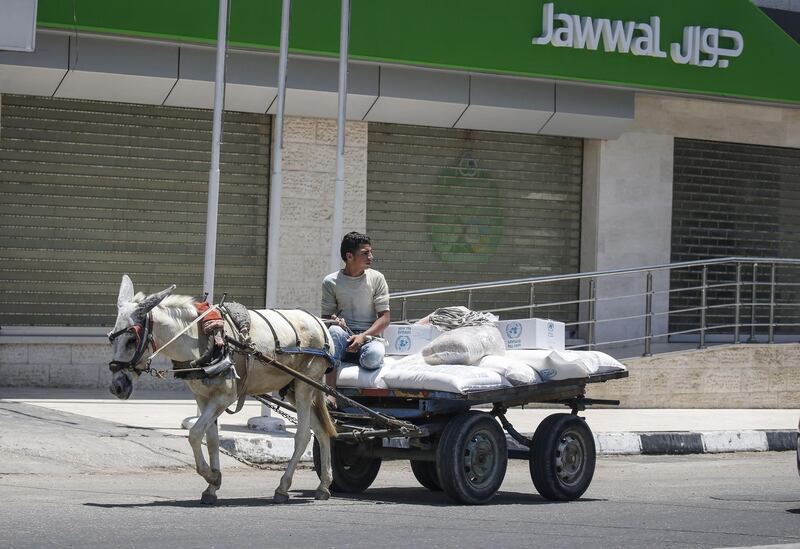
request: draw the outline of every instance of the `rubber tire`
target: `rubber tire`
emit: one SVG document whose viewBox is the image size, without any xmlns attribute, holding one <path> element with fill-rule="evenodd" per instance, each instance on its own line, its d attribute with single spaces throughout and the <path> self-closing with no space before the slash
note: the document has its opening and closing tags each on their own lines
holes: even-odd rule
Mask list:
<svg viewBox="0 0 800 549">
<path fill-rule="evenodd" d="M 551 415 L 544 419 L 535 432 L 530 450 L 529 468 L 533 483 L 540 495 L 549 500 L 556 501 L 569 501 L 577 499 L 587 490 L 592 480 L 596 463 L 596 451 L 592 432 L 584 420 L 576 415 L 563 413 Z"/>
<path fill-rule="evenodd" d="M 456 416 L 446 424 L 437 448 L 437 472 L 442 489 L 454 501 L 466 504 L 485 504 L 492 499 L 503 482 L 507 466 L 507 445 L 504 432 L 496 420 L 488 413 L 476 411 L 469 411 Z M 475 454 L 470 463 L 466 463 L 475 448 L 475 444 L 480 444 L 480 454 Z"/>
<path fill-rule="evenodd" d="M 333 481 L 330 487 L 332 492 L 353 494 L 362 492 L 369 488 L 377 476 L 381 466 L 381 459 L 356 456 L 352 456 L 349 447 L 355 446 L 332 440 L 331 445 L 331 457 Z M 319 445 L 315 436 L 313 447 L 313 460 L 316 473 L 320 478 L 321 465 Z"/>
<path fill-rule="evenodd" d="M 410 460 L 411 469 L 418 482 L 424 487 L 431 491 L 437 492 L 441 492 L 442 488 L 439 480 L 437 468 L 435 462 L 428 461 Z"/>
</svg>

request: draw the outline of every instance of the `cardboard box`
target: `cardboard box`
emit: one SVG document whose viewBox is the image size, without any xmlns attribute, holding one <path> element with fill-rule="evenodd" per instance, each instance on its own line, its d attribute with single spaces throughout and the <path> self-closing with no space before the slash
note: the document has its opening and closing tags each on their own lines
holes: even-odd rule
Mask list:
<svg viewBox="0 0 800 549">
<path fill-rule="evenodd" d="M 391 324 L 384 331 L 383 336 L 387 341 L 386 355 L 407 355 L 417 353 L 426 345 L 443 332 L 435 326 L 431 325 L 413 325 Z"/>
<path fill-rule="evenodd" d="M 494 324 L 499 329 L 508 349 L 548 349 L 565 350 L 565 325 L 561 322 L 545 319 L 533 318 L 513 320 L 498 321 Z"/>
</svg>

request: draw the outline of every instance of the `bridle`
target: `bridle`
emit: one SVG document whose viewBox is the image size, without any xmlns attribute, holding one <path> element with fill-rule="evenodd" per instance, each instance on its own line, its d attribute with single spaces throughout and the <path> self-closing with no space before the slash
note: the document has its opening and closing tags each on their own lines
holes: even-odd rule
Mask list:
<svg viewBox="0 0 800 549">
<path fill-rule="evenodd" d="M 152 333 L 153 323 L 152 316 L 149 312 L 144 319 L 127 327 L 107 335 L 111 343 L 120 336 L 126 333 L 133 333 L 136 339 L 136 349 L 132 358 L 128 361 L 113 360 L 109 362 L 109 368 L 112 373 L 116 373 L 123 370 L 127 370 L 136 373 L 143 373 L 148 371 L 149 367 L 137 371 L 136 366 L 140 361 L 149 344 L 155 352 L 156 347 L 153 338 Z"/>
</svg>

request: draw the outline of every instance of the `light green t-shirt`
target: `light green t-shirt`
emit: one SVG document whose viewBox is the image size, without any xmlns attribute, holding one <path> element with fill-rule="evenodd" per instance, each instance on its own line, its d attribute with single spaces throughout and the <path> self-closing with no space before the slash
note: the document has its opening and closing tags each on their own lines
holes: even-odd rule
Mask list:
<svg viewBox="0 0 800 549">
<path fill-rule="evenodd" d="M 322 295 L 321 312 L 323 316 L 335 315 L 344 318 L 349 328 L 357 332 L 366 330 L 373 324 L 379 314 L 389 309 L 389 295 L 388 286 L 384 277 L 381 273 L 373 269 L 367 269 L 361 276 L 357 277 L 346 276 L 341 270 L 326 276 L 322 284 Z"/>
</svg>

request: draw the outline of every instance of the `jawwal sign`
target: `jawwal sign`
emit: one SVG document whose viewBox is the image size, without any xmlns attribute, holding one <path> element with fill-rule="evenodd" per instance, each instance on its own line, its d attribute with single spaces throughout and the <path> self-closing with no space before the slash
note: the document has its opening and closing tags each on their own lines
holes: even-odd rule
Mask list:
<svg viewBox="0 0 800 549">
<path fill-rule="evenodd" d="M 402 2 L 351 0 L 350 59 L 552 79 L 800 104 L 800 71 L 786 69 L 800 65 L 800 46 L 750 0 L 571 0 L 552 2 L 529 0 L 504 0 L 488 10 L 486 0 L 406 0 Z M 85 31 L 212 44 L 216 42 L 218 1 L 214 0 L 142 0 L 118 3 L 109 11 L 107 0 L 39 0 L 39 27 Z M 293 53 L 338 57 L 340 3 L 327 0 L 304 0 L 293 4 L 290 48 Z M 280 36 L 281 0 L 239 0 L 231 3 L 229 22 L 229 46 L 277 51 Z"/>
<path fill-rule="evenodd" d="M 548 44 L 558 47 L 569 47 L 577 49 L 598 50 L 601 43 L 605 52 L 630 53 L 637 56 L 646 56 L 666 59 L 667 53 L 661 45 L 661 17 L 651 16 L 648 23 L 581 16 L 576 14 L 554 13 L 554 3 L 546 3 L 543 8 L 542 34 L 531 41 L 535 46 Z M 670 44 L 669 50 L 672 61 L 678 64 L 687 64 L 704 67 L 728 68 L 730 58 L 741 56 L 744 45 L 742 34 L 734 30 L 688 26 L 683 28 L 683 41 Z M 722 41 L 728 41 L 731 47 L 723 47 Z"/>
</svg>

